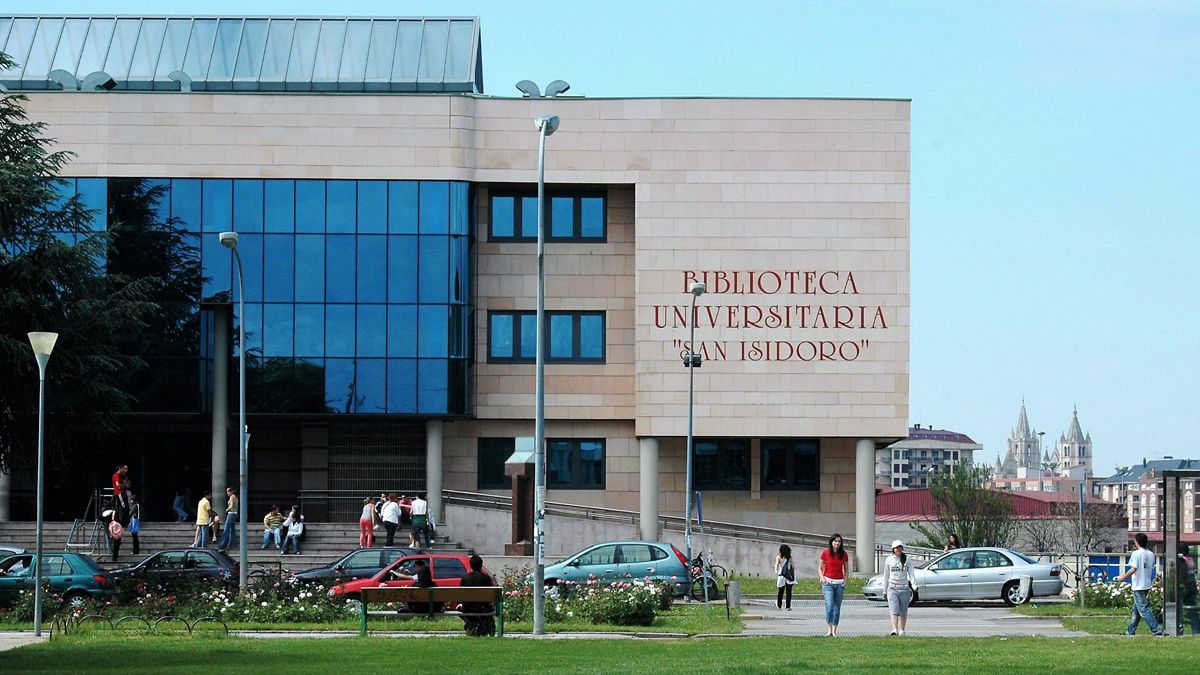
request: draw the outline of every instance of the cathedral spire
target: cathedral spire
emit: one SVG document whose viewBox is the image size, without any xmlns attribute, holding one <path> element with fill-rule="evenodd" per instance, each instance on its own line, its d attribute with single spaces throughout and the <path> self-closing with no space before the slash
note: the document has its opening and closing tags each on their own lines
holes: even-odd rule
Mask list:
<svg viewBox="0 0 1200 675">
<path fill-rule="evenodd" d="M 1086 441 L 1078 420 L 1077 407 L 1073 405 L 1073 417 L 1069 428 L 1063 440 L 1070 442 L 1081 443 Z"/>
<path fill-rule="evenodd" d="M 1028 422 L 1027 414 L 1024 400 L 1022 399 L 1016 431 L 1015 435 L 1022 438 L 1030 436 L 1030 428 Z"/>
</svg>

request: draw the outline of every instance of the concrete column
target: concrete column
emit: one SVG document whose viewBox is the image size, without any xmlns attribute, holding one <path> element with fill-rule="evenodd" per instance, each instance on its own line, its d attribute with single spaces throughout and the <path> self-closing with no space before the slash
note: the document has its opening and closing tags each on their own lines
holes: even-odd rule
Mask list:
<svg viewBox="0 0 1200 675">
<path fill-rule="evenodd" d="M 439 528 L 445 526 L 446 518 L 443 506 L 442 492 L 443 488 L 443 420 L 431 420 L 426 423 L 426 498 L 430 509 Z"/>
<path fill-rule="evenodd" d="M 231 325 L 232 306 L 217 306 L 214 311 L 213 417 L 211 447 L 211 457 L 212 469 L 211 477 L 212 503 L 215 509 L 223 515 L 226 502 L 227 460 L 227 451 L 229 416 L 229 376 Z M 241 517 L 246 517 L 246 505 L 242 505 Z"/>
<path fill-rule="evenodd" d="M 871 439 L 859 439 L 856 444 L 856 478 L 855 507 L 856 527 L 855 531 L 857 572 L 870 574 L 874 572 L 875 516 L 875 442 Z"/>
<path fill-rule="evenodd" d="M 6 472 L 0 471 L 0 522 L 6 522 L 11 520 L 10 502 L 11 496 L 11 474 Z"/>
<path fill-rule="evenodd" d="M 639 535 L 642 540 L 657 541 L 659 537 L 659 445 L 657 438 L 646 437 L 638 439 L 640 455 L 640 503 Z"/>
</svg>

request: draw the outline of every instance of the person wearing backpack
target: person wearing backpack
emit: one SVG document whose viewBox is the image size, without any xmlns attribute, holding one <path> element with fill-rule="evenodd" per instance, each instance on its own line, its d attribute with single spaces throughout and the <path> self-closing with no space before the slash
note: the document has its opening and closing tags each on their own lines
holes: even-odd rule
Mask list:
<svg viewBox="0 0 1200 675">
<path fill-rule="evenodd" d="M 825 603 L 825 610 L 827 626 L 827 636 L 836 636 L 848 572 L 848 557 L 843 545 L 843 537 L 836 533 L 830 537 L 828 548 L 822 551 L 818 568 L 820 582 Z"/>
<path fill-rule="evenodd" d="M 795 583 L 795 571 L 790 546 L 782 544 L 775 562 L 775 570 L 777 577 L 777 608 L 783 609 L 786 605 L 786 611 L 791 611 L 792 594 Z"/>
</svg>

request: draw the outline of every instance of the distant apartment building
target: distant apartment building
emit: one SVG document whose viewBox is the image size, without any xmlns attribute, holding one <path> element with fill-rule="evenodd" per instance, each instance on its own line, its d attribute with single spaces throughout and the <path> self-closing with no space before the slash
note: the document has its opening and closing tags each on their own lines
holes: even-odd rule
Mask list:
<svg viewBox="0 0 1200 675">
<path fill-rule="evenodd" d="M 1068 476 L 1038 475 L 1030 475 L 1025 477 L 1007 478 L 994 478 L 989 482 L 989 486 L 998 490 L 1017 492 L 1065 493 L 1078 494 L 1079 486 L 1085 481 L 1081 478 Z"/>
<path fill-rule="evenodd" d="M 1162 472 L 1168 470 L 1200 470 L 1200 460 L 1167 458 L 1159 460 L 1143 460 L 1142 464 L 1124 468 L 1112 476 L 1096 481 L 1095 486 L 1098 496 L 1105 501 L 1124 505 L 1130 532 L 1157 532 L 1163 530 L 1164 494 Z M 1185 534 L 1200 533 L 1200 511 L 1196 507 L 1196 481 L 1182 480 L 1180 484 L 1181 496 L 1181 518 L 1182 530 Z"/>
<path fill-rule="evenodd" d="M 932 476 L 938 473 L 947 471 L 959 463 L 972 464 L 975 452 L 983 447 L 964 434 L 950 430 L 925 428 L 918 424 L 909 429 L 908 437 L 877 451 L 876 456 L 876 482 L 896 489 L 919 488 L 928 487 Z"/>
</svg>

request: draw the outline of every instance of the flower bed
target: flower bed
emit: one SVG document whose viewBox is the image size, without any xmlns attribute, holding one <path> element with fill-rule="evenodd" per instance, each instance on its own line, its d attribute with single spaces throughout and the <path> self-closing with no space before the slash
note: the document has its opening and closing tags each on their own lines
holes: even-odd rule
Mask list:
<svg viewBox="0 0 1200 675">
<path fill-rule="evenodd" d="M 1133 603 L 1132 587 L 1129 583 L 1103 580 L 1084 580 L 1084 601 L 1087 607 L 1100 608 L 1132 609 Z M 1149 601 L 1156 614 L 1161 616 L 1163 611 L 1163 596 L 1161 580 L 1156 579 L 1149 593 Z M 1076 591 L 1072 588 L 1071 597 L 1077 599 Z"/>
<path fill-rule="evenodd" d="M 627 626 L 647 626 L 653 624 L 658 612 L 671 608 L 673 583 L 634 579 L 604 582 L 592 576 L 584 583 L 562 582 L 547 591 L 544 608 L 545 621 L 553 623 L 582 618 L 594 624 L 607 624 Z M 513 621 L 531 620 L 533 611 L 533 592 L 530 571 L 526 568 L 515 570 L 506 568 L 502 574 L 502 584 L 505 590 L 505 615 Z"/>
</svg>

